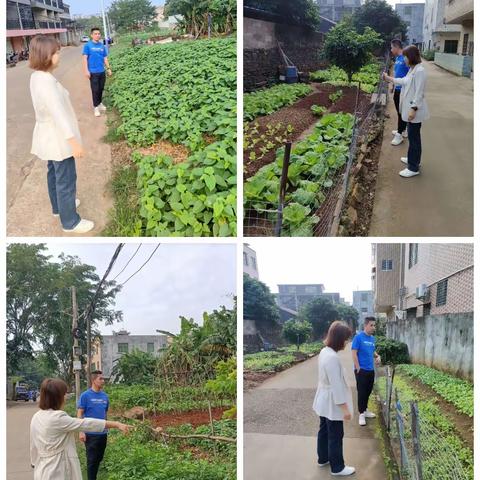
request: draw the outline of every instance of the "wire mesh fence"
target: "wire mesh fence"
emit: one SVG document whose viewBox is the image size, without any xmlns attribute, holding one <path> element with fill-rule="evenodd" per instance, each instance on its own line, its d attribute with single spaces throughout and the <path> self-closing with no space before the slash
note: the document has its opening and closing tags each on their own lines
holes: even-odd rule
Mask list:
<svg viewBox="0 0 480 480">
<path fill-rule="evenodd" d="M 388 94 L 388 87 L 381 77 L 381 73 L 387 69 L 390 55 L 386 54 L 379 67 L 379 80 L 375 91 L 371 97 L 361 91 L 359 86 L 355 87 L 352 112 L 353 120 L 348 138 L 337 138 L 338 144 L 331 140 L 337 154 L 344 156 L 345 161 L 329 175 L 328 179 L 318 184 L 318 176 L 313 174 L 313 170 L 319 167 L 318 159 L 321 155 L 321 140 L 314 150 L 312 156 L 316 156 L 317 161 L 311 163 L 312 174 L 302 176 L 301 181 L 293 180 L 298 169 L 295 164 L 287 165 L 287 178 L 282 180 L 282 172 L 286 162 L 290 162 L 290 156 L 283 155 L 287 146 L 278 150 L 276 159 L 266 178 L 258 182 L 258 191 L 267 188 L 268 194 L 247 202 L 244 209 L 244 236 L 335 236 L 339 226 L 341 214 L 348 196 L 353 164 L 359 152 L 361 141 L 366 139 L 373 124 L 378 123 L 383 116 Z M 288 206 L 297 205 L 297 199 L 290 194 L 290 200 L 286 200 L 286 192 L 292 193 L 297 188 L 316 193 L 321 200 L 317 207 L 306 207 L 301 211 L 288 210 Z M 294 216 L 301 218 L 302 214 L 304 219 L 301 223 L 295 221 Z M 319 127 L 313 126 L 313 132 Z M 311 183 L 317 184 L 314 188 Z"/>
<path fill-rule="evenodd" d="M 384 382 L 384 387 L 377 389 L 381 404 L 384 423 L 386 427 L 392 451 L 399 469 L 401 480 L 473 480 L 473 475 L 466 467 L 460 457 L 460 453 L 453 447 L 448 435 L 441 431 L 419 412 L 417 401 L 402 401 L 401 395 L 394 385 L 395 369 L 387 366 L 385 378 L 380 378 L 378 382 Z"/>
</svg>

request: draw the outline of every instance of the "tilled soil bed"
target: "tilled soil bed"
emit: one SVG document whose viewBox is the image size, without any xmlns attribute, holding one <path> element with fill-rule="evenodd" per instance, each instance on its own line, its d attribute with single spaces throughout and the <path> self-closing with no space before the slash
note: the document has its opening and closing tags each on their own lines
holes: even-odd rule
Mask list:
<svg viewBox="0 0 480 480">
<path fill-rule="evenodd" d="M 210 418 L 208 410 L 193 410 L 195 411 L 190 411 L 178 413 L 168 413 L 153 415 L 150 418 L 153 427 L 170 427 L 185 424 L 190 424 L 194 427 L 210 423 Z M 228 408 L 216 407 L 211 409 L 213 420 L 221 420 L 224 412 Z"/>
</svg>

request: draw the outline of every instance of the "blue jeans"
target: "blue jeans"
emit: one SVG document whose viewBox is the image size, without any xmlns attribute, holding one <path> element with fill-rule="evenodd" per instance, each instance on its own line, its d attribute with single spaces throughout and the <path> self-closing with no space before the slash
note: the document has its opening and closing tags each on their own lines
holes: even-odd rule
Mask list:
<svg viewBox="0 0 480 480">
<path fill-rule="evenodd" d="M 337 473 L 343 470 L 345 466 L 343 455 L 343 438 L 344 434 L 343 421 L 332 421 L 324 417 L 320 417 L 320 427 L 317 439 L 317 447 L 318 463 L 322 464 L 330 462 L 331 473 Z"/>
<path fill-rule="evenodd" d="M 75 161 L 74 157 L 70 157 L 62 161 L 48 161 L 48 168 L 47 177 L 48 191 L 52 207 L 53 214 L 59 214 L 63 228 L 68 230 L 72 229 L 79 223 L 81 219 L 76 210 L 76 174 Z"/>
<path fill-rule="evenodd" d="M 422 151 L 421 138 L 420 131 L 422 123 L 414 123 L 408 122 L 408 133 L 409 145 L 407 157 L 408 159 L 408 169 L 414 172 L 418 172 L 420 164 Z"/>
</svg>

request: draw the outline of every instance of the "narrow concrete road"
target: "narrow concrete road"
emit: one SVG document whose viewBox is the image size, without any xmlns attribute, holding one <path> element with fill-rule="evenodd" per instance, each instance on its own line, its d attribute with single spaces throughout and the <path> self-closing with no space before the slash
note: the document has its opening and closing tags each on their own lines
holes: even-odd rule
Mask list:
<svg viewBox="0 0 480 480">
<path fill-rule="evenodd" d="M 31 419 L 38 409 L 38 404 L 31 402 L 26 403 L 20 402 L 7 402 L 7 480 L 33 480 L 33 470 L 30 464 L 29 433 Z"/>
<path fill-rule="evenodd" d="M 28 67 L 27 62 L 20 62 L 16 67 L 7 69 L 6 75 L 7 79 L 7 235 L 12 236 L 73 236 L 62 231 L 59 219 L 52 216 L 46 181 L 46 163 L 29 154 L 35 121 L 29 88 L 29 81 L 32 71 Z M 89 83 L 82 73 L 81 56 L 81 47 L 66 47 L 61 50 L 60 64 L 54 75 L 70 93 L 72 103 L 77 115 L 86 153 L 85 158 L 77 160 L 77 195 L 81 202 L 79 213 L 82 217 L 95 221 L 96 228 L 86 236 L 91 236 L 101 233 L 107 222 L 107 214 L 112 205 L 107 185 L 111 175 L 111 158 L 110 147 L 101 141 L 106 132 L 105 117 L 94 118 Z"/>
<path fill-rule="evenodd" d="M 312 409 L 317 383 L 317 367 L 318 357 L 307 361 L 278 374 L 244 395 L 244 480 L 319 480 L 331 478 L 330 469 L 317 467 L 316 444 L 319 421 Z M 351 477 L 360 480 L 385 480 L 387 476 L 378 440 L 374 436 L 373 422 L 378 420 L 370 420 L 367 427 L 358 426 L 358 414 L 356 411 L 353 421 L 345 422 L 344 455 L 346 463 L 356 468 L 356 474 Z M 356 392 L 350 346 L 340 355 L 347 374 L 347 381 L 354 394 L 354 401 L 356 405 Z"/>
<path fill-rule="evenodd" d="M 428 77 L 426 96 L 432 118 L 423 123 L 421 131 L 423 152 L 421 166 L 421 175 L 408 179 L 401 178 L 397 173 L 405 167 L 400 161 L 400 157 L 407 156 L 408 140 L 395 147 L 390 144 L 392 139 L 391 131 L 397 128 L 395 108 L 391 99 L 388 109 L 391 118 L 386 121 L 380 159 L 373 213 L 369 236 L 473 236 L 473 84 L 472 80 L 452 74 L 438 67 L 431 62 L 424 62 Z"/>
</svg>

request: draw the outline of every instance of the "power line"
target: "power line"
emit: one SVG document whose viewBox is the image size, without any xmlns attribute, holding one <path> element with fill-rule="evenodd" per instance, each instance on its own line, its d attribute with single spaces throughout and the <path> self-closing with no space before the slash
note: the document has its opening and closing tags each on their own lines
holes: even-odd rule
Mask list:
<svg viewBox="0 0 480 480">
<path fill-rule="evenodd" d="M 131 261 L 136 255 L 142 245 L 141 243 L 140 243 L 134 254 L 131 257 L 121 271 L 115 276 L 113 280 L 116 280 L 123 272 L 128 266 Z"/>
<path fill-rule="evenodd" d="M 134 276 L 149 262 L 159 247 L 160 245 L 159 243 L 155 248 L 154 250 L 148 258 L 140 268 L 129 277 L 128 278 L 126 281 L 121 284 L 121 286 L 123 286 Z"/>
</svg>

